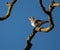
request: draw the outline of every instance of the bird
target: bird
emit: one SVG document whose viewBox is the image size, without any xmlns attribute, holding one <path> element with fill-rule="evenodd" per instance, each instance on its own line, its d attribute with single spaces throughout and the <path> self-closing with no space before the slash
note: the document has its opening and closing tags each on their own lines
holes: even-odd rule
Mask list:
<svg viewBox="0 0 60 50">
<path fill-rule="evenodd" d="M 48 21 L 41 20 L 37 20 L 37 19 L 33 17 L 30 17 L 28 18 L 30 22 L 33 27 L 40 27 L 42 25 L 46 23 L 48 23 Z"/>
</svg>

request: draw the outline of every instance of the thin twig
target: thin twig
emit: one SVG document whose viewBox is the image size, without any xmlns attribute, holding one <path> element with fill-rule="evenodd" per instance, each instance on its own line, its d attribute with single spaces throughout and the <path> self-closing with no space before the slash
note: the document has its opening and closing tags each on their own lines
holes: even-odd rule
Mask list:
<svg viewBox="0 0 60 50">
<path fill-rule="evenodd" d="M 10 15 L 11 13 L 12 8 L 14 4 L 17 0 L 12 0 L 12 2 L 10 3 L 7 2 L 6 4 L 8 8 L 8 10 L 5 16 L 1 17 L 0 16 L 0 21 L 7 19 Z"/>
</svg>

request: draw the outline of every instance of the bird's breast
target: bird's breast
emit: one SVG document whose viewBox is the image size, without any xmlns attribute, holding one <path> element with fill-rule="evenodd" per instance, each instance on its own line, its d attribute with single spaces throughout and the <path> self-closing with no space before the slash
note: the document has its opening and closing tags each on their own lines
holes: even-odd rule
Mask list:
<svg viewBox="0 0 60 50">
<path fill-rule="evenodd" d="M 32 26 L 35 27 L 34 23 L 31 23 Z"/>
</svg>

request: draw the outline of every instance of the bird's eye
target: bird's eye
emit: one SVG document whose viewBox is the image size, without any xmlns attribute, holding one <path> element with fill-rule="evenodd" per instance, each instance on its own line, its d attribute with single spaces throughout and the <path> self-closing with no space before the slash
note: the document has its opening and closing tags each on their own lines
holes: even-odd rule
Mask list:
<svg viewBox="0 0 60 50">
<path fill-rule="evenodd" d="M 30 18 L 32 18 L 31 16 Z"/>
</svg>

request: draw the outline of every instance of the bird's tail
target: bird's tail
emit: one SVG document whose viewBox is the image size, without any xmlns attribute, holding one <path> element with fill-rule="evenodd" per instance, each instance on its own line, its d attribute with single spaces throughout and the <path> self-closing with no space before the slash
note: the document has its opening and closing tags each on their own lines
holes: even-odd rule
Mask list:
<svg viewBox="0 0 60 50">
<path fill-rule="evenodd" d="M 50 22 L 48 21 L 43 21 L 43 24 L 46 23 Z"/>
<path fill-rule="evenodd" d="M 42 21 L 41 25 L 46 24 L 44 23 L 49 23 L 49 21 Z"/>
<path fill-rule="evenodd" d="M 45 21 L 45 23 L 48 23 L 50 21 Z"/>
</svg>

